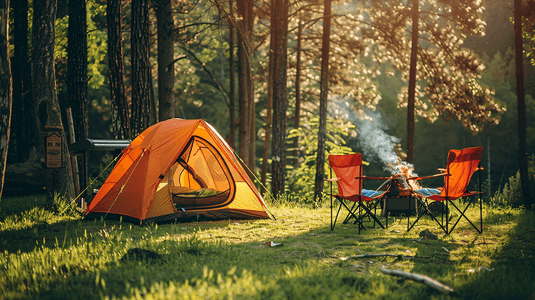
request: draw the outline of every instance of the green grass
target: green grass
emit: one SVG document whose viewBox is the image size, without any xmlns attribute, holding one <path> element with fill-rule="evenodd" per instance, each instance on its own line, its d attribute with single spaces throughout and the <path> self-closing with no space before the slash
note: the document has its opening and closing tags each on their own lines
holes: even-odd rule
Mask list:
<svg viewBox="0 0 535 300">
<path fill-rule="evenodd" d="M 0 299 L 38 298 L 43 299 L 299 299 L 526 299 L 535 297 L 535 213 L 513 209 L 484 208 L 485 227 L 483 234 L 479 234 L 462 221 L 450 236 L 443 234 L 427 216 L 411 232 L 406 232 L 406 217 L 389 218 L 389 229 L 367 229 L 359 235 L 355 226 L 338 224 L 334 231 L 330 231 L 330 211 L 327 206 L 315 209 L 287 203 L 270 206 L 278 220 L 199 222 L 141 226 L 121 221 L 83 220 L 68 206 L 57 200 L 50 209 L 43 209 L 44 199 L 37 197 L 3 198 L 0 205 Z M 455 293 L 443 294 L 422 284 L 385 275 L 380 272 L 381 266 L 430 276 L 454 288 Z M 407 259 L 388 257 L 360 259 L 341 259 L 364 253 L 411 256 Z M 427 228 L 439 236 L 438 240 L 419 239 L 419 232 Z M 277 247 L 268 247 L 270 241 L 284 244 Z"/>
</svg>

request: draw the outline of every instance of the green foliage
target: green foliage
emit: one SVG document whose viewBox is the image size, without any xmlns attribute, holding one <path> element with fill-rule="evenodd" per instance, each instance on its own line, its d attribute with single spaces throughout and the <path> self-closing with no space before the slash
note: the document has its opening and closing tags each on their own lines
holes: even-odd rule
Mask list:
<svg viewBox="0 0 535 300">
<path fill-rule="evenodd" d="M 499 191 L 503 186 L 502 181 L 507 181 L 507 178 L 514 177 L 518 169 L 518 122 L 517 97 L 514 91 L 516 86 L 514 53 L 510 52 L 504 53 L 497 52 L 493 57 L 483 56 L 483 59 L 486 61 L 487 67 L 482 73 L 482 83 L 493 88 L 496 98 L 507 108 L 507 112 L 501 116 L 499 124 L 489 124 L 479 135 L 482 140 L 481 145 L 485 147 L 485 151 L 487 151 L 487 139 L 490 138 L 492 187 L 492 191 Z M 526 90 L 526 97 L 527 143 L 528 155 L 533 155 L 533 149 L 535 149 L 535 117 L 535 101 L 529 93 L 535 91 L 528 87 Z M 487 162 L 485 160 L 482 165 L 487 166 Z"/>
<path fill-rule="evenodd" d="M 55 195 L 53 201 L 52 206 L 53 212 L 56 216 L 63 217 L 72 218 L 76 218 L 80 216 L 80 212 L 78 210 L 76 206 L 76 203 L 66 199 L 66 198 Z"/>
<path fill-rule="evenodd" d="M 507 182 L 501 192 L 496 192 L 492 198 L 491 203 L 495 205 L 518 207 L 522 206 L 524 202 L 522 195 L 522 191 L 520 174 L 519 170 L 515 175 L 510 177 L 508 183 Z M 535 155 L 528 158 L 528 174 L 530 185 L 531 191 L 530 189 L 532 195 L 534 190 L 535 184 Z"/>
<path fill-rule="evenodd" d="M 288 142 L 292 141 L 294 137 L 299 137 L 300 141 L 300 152 L 303 153 L 299 163 L 296 167 L 288 166 L 287 189 L 290 194 L 295 193 L 300 195 L 299 199 L 310 204 L 313 200 L 316 169 L 316 161 L 318 144 L 317 139 L 319 128 L 319 117 L 315 116 L 309 119 L 308 122 L 298 129 L 292 129 L 287 137 Z M 327 158 L 329 154 L 346 154 L 353 153 L 352 149 L 346 145 L 346 140 L 354 131 L 355 127 L 352 123 L 345 121 L 328 117 L 327 124 L 325 147 L 325 162 L 324 171 L 325 169 L 324 179 L 329 178 L 329 168 Z M 326 192 L 329 185 L 325 185 Z M 291 151 L 294 149 L 287 149 Z"/>
<path fill-rule="evenodd" d="M 102 4 L 98 4 L 94 1 L 87 1 L 87 26 L 88 34 L 87 38 L 88 48 L 88 75 L 89 73 L 88 84 L 89 88 L 94 89 L 98 89 L 102 87 L 107 79 L 108 75 L 107 58 L 107 34 L 104 21 L 105 20 L 106 6 Z"/>
</svg>

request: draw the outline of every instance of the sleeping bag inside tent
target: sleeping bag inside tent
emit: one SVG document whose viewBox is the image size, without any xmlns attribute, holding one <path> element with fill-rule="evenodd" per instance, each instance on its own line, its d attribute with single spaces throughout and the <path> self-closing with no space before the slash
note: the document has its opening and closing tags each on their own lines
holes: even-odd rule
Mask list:
<svg viewBox="0 0 535 300">
<path fill-rule="evenodd" d="M 142 133 L 125 149 L 116 165 L 89 205 L 86 211 L 86 217 L 104 217 L 121 216 L 132 221 L 147 222 L 167 222 L 177 219 L 181 221 L 235 219 L 270 219 L 267 208 L 260 194 L 235 156 L 233 151 L 212 126 L 202 120 L 170 119 L 151 126 Z"/>
</svg>

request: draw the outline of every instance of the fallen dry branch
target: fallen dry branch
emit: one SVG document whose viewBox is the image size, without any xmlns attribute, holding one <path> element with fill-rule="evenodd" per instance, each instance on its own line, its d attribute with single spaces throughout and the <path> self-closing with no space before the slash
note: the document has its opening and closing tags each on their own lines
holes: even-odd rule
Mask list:
<svg viewBox="0 0 535 300">
<path fill-rule="evenodd" d="M 406 272 L 398 270 L 392 270 L 381 267 L 381 272 L 388 275 L 396 276 L 422 283 L 434 289 L 444 293 L 453 292 L 453 288 L 450 287 L 432 278 L 425 275 L 421 275 L 419 274 Z"/>
<path fill-rule="evenodd" d="M 362 254 L 360 255 L 354 255 L 346 257 L 342 257 L 339 259 L 344 260 L 352 259 L 365 258 L 385 257 L 393 257 L 404 260 L 405 259 L 411 259 L 415 257 L 413 256 L 407 256 L 392 254 Z"/>
</svg>

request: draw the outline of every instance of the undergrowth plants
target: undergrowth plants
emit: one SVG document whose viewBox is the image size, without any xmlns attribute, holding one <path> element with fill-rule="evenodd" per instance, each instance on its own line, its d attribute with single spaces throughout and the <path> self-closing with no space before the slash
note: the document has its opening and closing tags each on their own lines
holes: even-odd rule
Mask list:
<svg viewBox="0 0 535 300">
<path fill-rule="evenodd" d="M 509 299 L 530 297 L 535 290 L 535 276 L 531 273 L 535 263 L 535 219 L 533 213 L 511 208 L 485 208 L 485 232 L 479 235 L 462 221 L 450 236 L 442 234 L 429 218 L 424 218 L 411 232 L 406 233 L 406 220 L 403 216 L 390 218 L 388 229 L 367 229 L 359 235 L 355 226 L 340 224 L 332 232 L 329 227 L 330 209 L 328 203 L 316 208 L 283 200 L 272 203 L 271 209 L 277 218 L 273 220 L 200 222 L 138 225 L 121 221 L 98 220 L 86 221 L 75 211 L 42 208 L 40 200 L 3 198 L 1 203 L 0 228 L 0 299 L 36 298 L 53 299 L 366 299 L 451 299 L 498 299 L 507 294 Z M 401 281 L 380 272 L 380 266 L 427 275 L 453 287 L 454 293 L 442 294 L 426 286 L 409 280 Z M 418 233 L 426 228 L 439 236 L 437 240 L 421 239 Z M 358 258 L 358 254 L 392 254 L 396 257 Z M 499 285 L 494 283 L 507 281 L 508 285 Z M 470 215 L 476 215 L 479 211 L 471 210 Z"/>
</svg>

